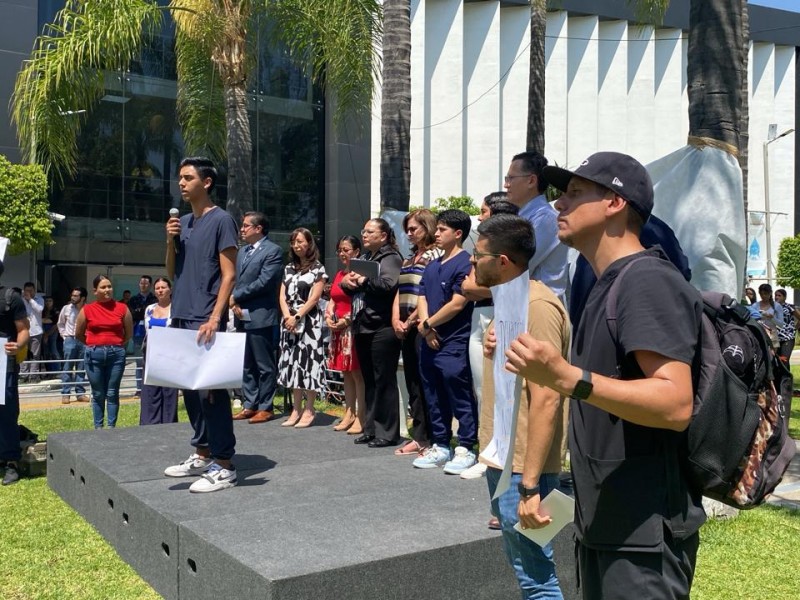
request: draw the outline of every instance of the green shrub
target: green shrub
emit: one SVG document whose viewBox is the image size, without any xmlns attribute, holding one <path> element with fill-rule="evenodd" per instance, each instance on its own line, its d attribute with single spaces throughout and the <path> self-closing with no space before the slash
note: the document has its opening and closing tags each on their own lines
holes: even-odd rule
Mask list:
<svg viewBox="0 0 800 600">
<path fill-rule="evenodd" d="M 8 252 L 13 255 L 36 249 L 43 245 L 52 243 L 51 231 L 53 227 L 49 212 L 47 196 L 48 183 L 43 168 L 39 165 L 22 165 L 10 163 L 5 156 L 0 155 L 0 234 L 10 240 Z"/>
</svg>

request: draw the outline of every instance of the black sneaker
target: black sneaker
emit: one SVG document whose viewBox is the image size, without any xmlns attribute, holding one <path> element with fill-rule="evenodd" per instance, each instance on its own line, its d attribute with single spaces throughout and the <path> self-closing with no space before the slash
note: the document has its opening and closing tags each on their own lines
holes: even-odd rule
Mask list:
<svg viewBox="0 0 800 600">
<path fill-rule="evenodd" d="M 2 481 L 2 485 L 4 486 L 12 484 L 19 480 L 19 475 L 17 469 L 17 465 L 9 462 L 6 466 L 5 474 Z"/>
</svg>

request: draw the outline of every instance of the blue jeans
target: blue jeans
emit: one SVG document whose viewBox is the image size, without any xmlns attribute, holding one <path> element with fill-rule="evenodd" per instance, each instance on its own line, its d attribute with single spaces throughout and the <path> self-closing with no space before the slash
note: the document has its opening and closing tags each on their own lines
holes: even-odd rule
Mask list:
<svg viewBox="0 0 800 600">
<path fill-rule="evenodd" d="M 125 349 L 121 346 L 87 346 L 85 353 L 85 363 L 86 371 L 92 390 L 92 406 L 95 430 L 103 427 L 103 420 L 106 401 L 108 405 L 108 428 L 115 428 L 119 407 L 119 389 L 125 366 Z"/>
<path fill-rule="evenodd" d="M 64 358 L 62 378 L 63 387 L 62 394 L 68 397 L 73 391 L 73 378 L 74 380 L 74 392 L 77 396 L 84 395 L 86 391 L 83 384 L 84 380 L 84 364 L 83 359 L 85 352 L 85 346 L 73 336 L 64 337 Z"/>
<path fill-rule="evenodd" d="M 517 487 L 523 477 L 519 472 L 512 475 L 509 489 L 498 498 L 491 501 L 492 512 L 500 520 L 505 552 L 519 582 L 523 600 L 544 599 L 563 599 L 556 574 L 551 544 L 541 547 L 516 531 L 513 526 L 518 522 L 518 507 L 520 498 Z M 550 492 L 558 488 L 558 473 L 540 475 L 539 484 L 542 499 Z M 488 467 L 486 475 L 490 498 L 495 494 L 502 470 Z"/>
</svg>

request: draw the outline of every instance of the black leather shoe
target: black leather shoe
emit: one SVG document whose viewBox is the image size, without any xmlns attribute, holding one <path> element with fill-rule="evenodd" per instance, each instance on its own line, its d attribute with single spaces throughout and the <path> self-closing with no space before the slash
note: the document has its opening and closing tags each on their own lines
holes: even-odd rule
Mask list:
<svg viewBox="0 0 800 600">
<path fill-rule="evenodd" d="M 380 438 L 376 438 L 368 443 L 368 448 L 382 448 L 392 446 L 396 444 L 388 440 Z"/>
<path fill-rule="evenodd" d="M 375 437 L 374 435 L 364 434 L 364 435 L 357 437 L 354 441 L 355 444 L 367 444 L 372 443 L 374 439 L 375 441 Z"/>
</svg>

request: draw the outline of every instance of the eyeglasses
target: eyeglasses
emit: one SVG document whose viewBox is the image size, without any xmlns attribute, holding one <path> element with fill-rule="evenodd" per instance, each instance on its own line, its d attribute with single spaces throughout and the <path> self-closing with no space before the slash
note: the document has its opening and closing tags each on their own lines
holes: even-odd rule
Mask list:
<svg viewBox="0 0 800 600">
<path fill-rule="evenodd" d="M 377 233 L 376 230 L 361 229 L 361 235 L 372 235 L 376 233 Z"/>
<path fill-rule="evenodd" d="M 337 254 L 349 254 L 353 252 L 353 248 L 347 248 L 341 247 L 337 249 Z"/>
<path fill-rule="evenodd" d="M 241 227 L 241 229 L 249 229 L 257 226 L 251 223 L 243 223 Z"/>
<path fill-rule="evenodd" d="M 504 176 L 504 181 L 507 185 L 508 184 L 510 183 L 512 179 L 517 178 L 531 177 L 531 174 L 522 174 L 520 175 L 508 175 Z"/>
<path fill-rule="evenodd" d="M 483 257 L 485 256 L 498 257 L 503 255 L 499 253 L 480 252 L 473 250 L 472 255 L 476 260 L 478 260 Z"/>
</svg>

